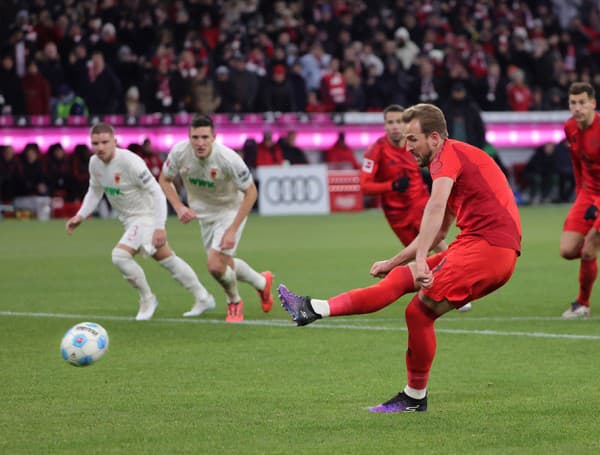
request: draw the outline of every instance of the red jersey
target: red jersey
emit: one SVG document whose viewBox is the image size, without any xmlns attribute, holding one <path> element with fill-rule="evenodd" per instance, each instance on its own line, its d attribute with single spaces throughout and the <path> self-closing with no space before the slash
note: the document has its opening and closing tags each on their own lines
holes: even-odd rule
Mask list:
<svg viewBox="0 0 600 455">
<path fill-rule="evenodd" d="M 382 194 L 382 208 L 387 215 L 394 212 L 403 212 L 412 208 L 422 210 L 429 196 L 428 190 L 423 180 L 420 169 L 414 156 L 403 147 L 395 147 L 384 134 L 365 152 L 360 182 L 362 193 L 367 194 Z M 409 179 L 409 186 L 407 190 L 401 193 L 392 190 L 392 181 L 406 175 Z"/>
<path fill-rule="evenodd" d="M 281 150 L 279 146 L 274 142 L 270 147 L 263 143 L 259 143 L 257 150 L 256 167 L 262 166 L 266 166 L 279 165 L 283 164 L 283 155 Z"/>
<path fill-rule="evenodd" d="M 514 249 L 520 252 L 521 244 L 521 226 L 519 212 L 511 189 L 505 176 L 492 158 L 481 149 L 460 141 L 447 139 L 442 149 L 429 165 L 433 181 L 443 176 L 450 178 L 455 182 L 448 200 L 447 209 L 456 215 L 456 224 L 461 231 L 457 238 L 476 237 L 485 239 L 490 245 Z"/>
<path fill-rule="evenodd" d="M 580 130 L 574 118 L 571 118 L 565 122 L 564 129 L 566 137 L 570 147 L 577 192 L 581 190 L 591 193 L 595 196 L 600 196 L 600 113 L 595 113 L 594 119 L 590 126 L 584 130 Z"/>
</svg>

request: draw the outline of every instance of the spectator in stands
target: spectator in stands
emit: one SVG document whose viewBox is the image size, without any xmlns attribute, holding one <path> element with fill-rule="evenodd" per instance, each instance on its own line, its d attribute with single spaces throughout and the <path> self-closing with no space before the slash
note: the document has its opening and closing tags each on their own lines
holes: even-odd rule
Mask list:
<svg viewBox="0 0 600 455">
<path fill-rule="evenodd" d="M 556 163 L 555 144 L 551 143 L 546 143 L 536 148 L 534 153 L 527 163 L 523 172 L 528 183 L 529 197 L 528 199 L 531 204 L 535 204 L 552 202 L 557 196 L 558 188 L 558 176 Z"/>
<path fill-rule="evenodd" d="M 470 100 L 467 94 L 465 85 L 461 82 L 455 82 L 452 86 L 449 100 L 442 106 L 447 122 L 448 131 L 450 136 L 454 139 L 469 143 L 479 148 L 483 148 L 486 142 L 485 135 L 485 127 L 480 110 L 476 103 Z"/>
<path fill-rule="evenodd" d="M 139 90 L 137 86 L 132 86 L 127 89 L 125 100 L 125 114 L 128 116 L 132 116 L 136 117 L 142 115 L 146 113 L 145 105 L 141 102 L 140 98 L 140 94 Z"/>
<path fill-rule="evenodd" d="M 20 162 L 15 154 L 12 145 L 2 145 L 0 148 L 0 203 L 12 203 L 14 199 L 19 193 L 22 179 L 22 175 Z"/>
<path fill-rule="evenodd" d="M 74 46 L 73 50 L 68 54 L 68 64 L 65 69 L 65 75 L 69 84 L 77 95 L 81 96 L 85 96 L 87 92 L 89 83 L 88 57 L 88 53 L 86 45 L 80 42 Z"/>
<path fill-rule="evenodd" d="M 345 143 L 345 132 L 339 132 L 336 142 L 331 147 L 325 151 L 325 161 L 329 169 L 354 169 L 359 170 L 361 167 L 357 160 L 353 150 Z"/>
<path fill-rule="evenodd" d="M 302 67 L 299 61 L 297 60 L 291 64 L 291 69 L 288 76 L 292 88 L 294 103 L 298 112 L 302 112 L 306 111 L 307 101 L 307 88 L 306 83 L 302 75 Z"/>
<path fill-rule="evenodd" d="M 65 72 L 58 51 L 57 46 L 55 42 L 50 41 L 45 44 L 42 55 L 37 59 L 39 71 L 49 82 L 51 95 L 50 103 L 51 111 L 55 108 L 55 105 L 58 101 L 60 88 L 66 81 Z"/>
<path fill-rule="evenodd" d="M 286 76 L 287 71 L 283 64 L 276 64 L 272 71 L 272 75 L 268 78 L 263 87 L 263 95 L 260 97 L 264 104 L 264 110 L 272 112 L 291 112 L 296 111 L 295 101 L 293 87 L 290 81 Z"/>
<path fill-rule="evenodd" d="M 85 101 L 74 93 L 72 89 L 66 84 L 62 84 L 59 89 L 59 96 L 53 112 L 53 118 L 66 120 L 69 116 L 83 116 L 87 117 L 89 114 Z"/>
<path fill-rule="evenodd" d="M 178 88 L 174 78 L 174 74 L 170 67 L 168 58 L 160 58 L 158 61 L 158 66 L 153 72 L 150 78 L 147 105 L 150 112 L 162 112 L 173 113 L 179 111 L 181 107 Z"/>
<path fill-rule="evenodd" d="M 361 78 L 357 72 L 355 67 L 351 65 L 347 65 L 344 70 L 343 74 L 346 85 L 346 95 L 347 101 L 346 103 L 347 111 L 364 111 L 366 103 L 365 97 L 365 93 Z"/>
<path fill-rule="evenodd" d="M 74 149 L 73 153 L 71 157 L 73 182 L 73 195 L 75 200 L 81 201 L 86 193 L 89 181 L 89 162 L 92 152 L 86 144 L 77 144 Z"/>
<path fill-rule="evenodd" d="M 255 107 L 259 84 L 258 76 L 253 72 L 246 70 L 244 58 L 241 54 L 235 54 L 231 61 L 231 69 L 229 76 L 232 84 L 233 104 L 233 112 L 255 112 Z"/>
<path fill-rule="evenodd" d="M 400 63 L 403 70 L 408 71 L 415 63 L 420 51 L 417 45 L 411 40 L 409 31 L 404 27 L 400 27 L 395 32 L 394 36 L 397 46 L 395 54 Z"/>
<path fill-rule="evenodd" d="M 35 143 L 28 143 L 25 147 L 21 155 L 22 181 L 22 188 L 21 195 L 15 199 L 15 210 L 27 210 L 36 215 L 39 220 L 47 220 L 50 218 L 51 208 L 50 190 L 48 184 L 48 179 L 43 167 L 41 159 L 39 146 Z"/>
<path fill-rule="evenodd" d="M 15 70 L 14 59 L 11 54 L 7 53 L 3 54 L 0 69 L 0 95 L 4 100 L 3 106 L 0 114 L 4 114 L 21 115 L 25 114 L 25 106 L 21 81 Z"/>
<path fill-rule="evenodd" d="M 67 156 L 63 147 L 60 143 L 56 143 L 49 146 L 45 161 L 46 172 L 49 190 L 49 194 L 53 197 L 58 197 L 62 198 L 66 201 L 73 201 L 76 197 L 76 192 L 73 184 L 72 165 L 68 156 Z"/>
<path fill-rule="evenodd" d="M 316 40 L 311 46 L 309 52 L 303 55 L 300 59 L 300 63 L 302 67 L 302 76 L 303 76 L 307 86 L 307 90 L 311 91 L 320 89 L 321 79 L 324 72 L 328 66 L 331 59 L 331 55 L 325 53 L 322 44 Z"/>
<path fill-rule="evenodd" d="M 282 151 L 284 161 L 292 165 L 303 164 L 308 164 L 308 160 L 303 150 L 295 145 L 296 137 L 296 131 L 288 131 L 287 135 L 279 139 L 278 143 Z"/>
<path fill-rule="evenodd" d="M 27 73 L 22 81 L 24 97 L 25 99 L 25 111 L 27 115 L 50 115 L 50 85 L 44 76 L 39 72 L 37 64 L 33 59 L 27 66 Z"/>
<path fill-rule="evenodd" d="M 114 72 L 111 67 L 106 64 L 103 53 L 95 51 L 91 57 L 91 64 L 89 70 L 89 87 L 86 99 L 87 104 L 91 114 L 93 115 L 114 113 L 118 112 L 121 99 L 121 94 L 122 88 L 121 83 Z"/>
<path fill-rule="evenodd" d="M 438 87 L 439 81 L 435 78 L 434 69 L 434 65 L 428 57 L 424 56 L 419 59 L 419 72 L 418 85 L 416 88 L 417 98 L 416 102 L 433 103 L 438 103 L 440 96 L 440 88 Z"/>
<path fill-rule="evenodd" d="M 474 90 L 475 97 L 482 110 L 487 111 L 502 111 L 507 109 L 507 78 L 502 74 L 502 70 L 500 66 L 497 62 L 490 62 L 486 76 L 478 80 L 475 85 Z"/>
<path fill-rule="evenodd" d="M 345 110 L 347 101 L 346 84 L 344 78 L 340 70 L 340 61 L 336 58 L 332 58 L 329 63 L 327 70 L 323 75 L 321 81 L 321 100 L 326 111 L 331 111 L 340 112 Z"/>
<path fill-rule="evenodd" d="M 532 93 L 528 85 L 525 80 L 525 74 L 522 69 L 515 67 L 509 68 L 509 77 L 510 81 L 507 87 L 507 91 L 508 105 L 512 111 L 528 111 L 533 101 Z"/>
<path fill-rule="evenodd" d="M 258 144 L 256 162 L 256 167 L 264 166 L 283 165 L 283 157 L 281 149 L 279 145 L 273 141 L 271 131 L 265 131 L 263 135 L 263 141 Z"/>
<path fill-rule="evenodd" d="M 233 86 L 229 77 L 230 71 L 228 67 L 223 64 L 216 69 L 215 75 L 216 73 L 215 88 L 216 92 L 221 101 L 219 106 L 216 112 L 225 113 L 234 111 L 234 105 Z"/>
<path fill-rule="evenodd" d="M 186 95 L 186 111 L 191 112 L 207 115 L 212 114 L 218 110 L 221 100 L 217 89 L 212 79 L 208 77 L 208 65 L 199 65 L 197 68 L 197 73 L 192 81 L 190 85 L 189 91 Z"/>
</svg>

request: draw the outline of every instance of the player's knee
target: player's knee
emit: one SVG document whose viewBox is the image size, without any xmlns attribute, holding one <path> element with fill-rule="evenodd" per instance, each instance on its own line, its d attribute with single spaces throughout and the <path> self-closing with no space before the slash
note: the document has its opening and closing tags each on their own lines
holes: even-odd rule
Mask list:
<svg viewBox="0 0 600 455">
<path fill-rule="evenodd" d="M 111 255 L 112 259 L 112 263 L 116 266 L 120 268 L 134 257 L 127 251 L 120 248 L 113 248 Z"/>
<path fill-rule="evenodd" d="M 215 277 L 219 278 L 225 274 L 226 269 L 226 265 L 221 264 L 220 262 L 214 261 L 209 261 L 207 264 L 207 268 L 210 274 Z"/>
<path fill-rule="evenodd" d="M 581 253 L 580 250 L 571 248 L 572 247 L 565 246 L 561 246 L 559 252 L 560 250 L 560 256 L 565 259 L 570 260 L 576 259 L 580 257 Z"/>
</svg>

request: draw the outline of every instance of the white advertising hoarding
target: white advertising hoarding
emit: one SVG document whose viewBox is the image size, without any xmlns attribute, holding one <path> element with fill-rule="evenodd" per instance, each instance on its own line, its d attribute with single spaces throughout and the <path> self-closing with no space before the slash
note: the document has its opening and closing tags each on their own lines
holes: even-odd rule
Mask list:
<svg viewBox="0 0 600 455">
<path fill-rule="evenodd" d="M 262 166 L 257 168 L 256 175 L 259 185 L 259 214 L 264 215 L 316 214 L 330 214 L 330 206 L 328 186 L 327 165 L 295 165 L 293 166 Z"/>
</svg>

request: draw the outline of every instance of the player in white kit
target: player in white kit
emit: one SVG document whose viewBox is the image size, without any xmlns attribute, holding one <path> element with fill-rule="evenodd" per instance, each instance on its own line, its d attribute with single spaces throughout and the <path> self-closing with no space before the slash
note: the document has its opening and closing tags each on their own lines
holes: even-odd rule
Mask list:
<svg viewBox="0 0 600 455">
<path fill-rule="evenodd" d="M 126 280 L 139 292 L 140 300 L 136 320 L 147 320 L 152 318 L 158 304 L 157 298 L 152 292 L 141 267 L 132 257 L 140 251 L 144 257 L 152 256 L 161 266 L 170 271 L 174 279 L 192 293 L 195 299 L 195 305 L 183 316 L 196 316 L 215 307 L 214 299 L 200 282 L 196 274 L 186 262 L 177 256 L 168 245 L 165 228 L 167 213 L 166 199 L 160 187 L 141 158 L 128 150 L 117 148 L 113 127 L 107 124 L 100 123 L 91 128 L 91 141 L 94 154 L 90 159 L 89 168 L 90 177 L 89 186 L 81 207 L 76 215 L 67 221 L 66 230 L 70 235 L 94 210 L 105 193 L 116 212 L 126 231 L 112 251 L 112 262 L 121 272 Z"/>
<path fill-rule="evenodd" d="M 209 116 L 195 115 L 191 122 L 189 130 L 189 139 L 175 144 L 168 155 L 159 178 L 159 183 L 182 223 L 187 223 L 195 219 L 199 219 L 204 247 L 207 254 L 207 268 L 224 289 L 228 303 L 226 322 L 243 322 L 243 302 L 239 294 L 237 284 L 238 280 L 251 284 L 258 292 L 264 313 L 270 311 L 273 301 L 271 290 L 273 275 L 269 270 L 259 274 L 241 259 L 234 257 L 248 215 L 257 198 L 257 190 L 249 170 L 243 160 L 234 150 L 215 142 L 214 124 Z M 187 195 L 189 207 L 182 202 L 172 180 L 179 174 L 181 176 Z"/>
</svg>

